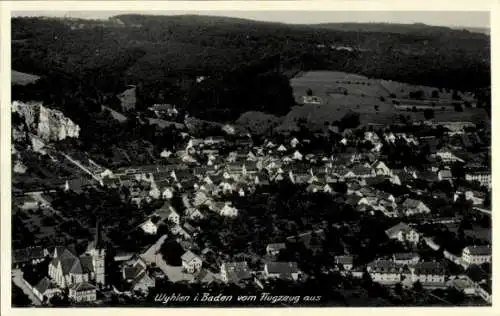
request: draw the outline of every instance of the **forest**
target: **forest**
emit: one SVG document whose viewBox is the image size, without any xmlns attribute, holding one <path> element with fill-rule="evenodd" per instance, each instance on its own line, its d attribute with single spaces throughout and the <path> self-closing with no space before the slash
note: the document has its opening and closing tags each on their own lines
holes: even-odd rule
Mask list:
<svg viewBox="0 0 500 316">
<path fill-rule="evenodd" d="M 12 18 L 12 67 L 16 70 L 43 76 L 69 79 L 104 93 L 118 93 L 130 84 L 138 85 L 138 102 L 146 103 L 162 101 L 177 103 L 206 119 L 231 120 L 250 109 L 276 114 L 286 112 L 294 104 L 286 75 L 296 70 L 333 70 L 358 73 L 368 76 L 432 86 L 471 90 L 489 86 L 490 39 L 487 35 L 457 30 L 420 25 L 406 30 L 400 26 L 377 28 L 369 25 L 359 25 L 359 29 L 347 26 L 303 25 L 291 25 L 218 17 L 196 16 L 165 16 L 122 15 L 112 18 L 122 22 L 119 27 L 111 23 L 106 24 L 83 20 L 76 22 L 87 26 L 73 30 L 70 19 Z M 352 52 L 329 49 L 329 45 L 342 45 L 352 47 Z M 201 84 L 195 80 L 200 76 L 207 78 Z"/>
</svg>

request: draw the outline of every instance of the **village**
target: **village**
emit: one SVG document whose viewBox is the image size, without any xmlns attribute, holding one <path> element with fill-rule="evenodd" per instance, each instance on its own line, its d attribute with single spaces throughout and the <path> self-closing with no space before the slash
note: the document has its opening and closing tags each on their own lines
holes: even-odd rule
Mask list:
<svg viewBox="0 0 500 316">
<path fill-rule="evenodd" d="M 84 249 L 65 243 L 55 244 L 53 239 L 38 240 L 32 246 L 13 249 L 13 280 L 37 305 L 56 304 L 64 298 L 74 303 L 99 304 L 113 297 L 144 299 L 167 280 L 172 283 L 229 284 L 265 291 L 275 279 L 298 284 L 318 275 L 335 273 L 350 279 L 368 279 L 383 286 L 419 290 L 454 289 L 468 297 L 478 298 L 491 304 L 491 175 L 485 127 L 468 122 L 419 122 L 412 125 L 371 126 L 355 129 L 329 130 L 328 148 L 311 138 L 293 136 L 265 139 L 256 145 L 250 134 L 196 137 L 185 133 L 185 147 L 176 151 L 163 150 L 157 164 L 123 167 L 112 170 L 85 157 L 76 157 L 47 148 L 49 155 L 69 161 L 86 175 L 64 180 L 52 190 L 23 192 L 13 197 L 13 212 L 19 214 L 51 214 L 62 222 L 74 220 L 65 234 L 89 237 L 74 239 L 87 244 Z M 254 210 L 252 200 L 278 202 L 268 196 L 277 189 L 286 198 L 287 194 L 333 202 L 319 215 L 312 213 L 310 222 L 285 229 L 290 223 L 261 229 L 259 225 L 280 221 L 272 209 Z M 100 214 L 89 209 L 74 210 L 68 199 L 99 200 L 98 191 L 115 192 L 123 206 L 112 205 Z M 331 257 L 317 269 L 308 267 L 297 248 L 299 243 L 316 254 L 330 238 L 340 239 L 338 250 L 329 249 Z M 224 226 L 243 228 L 231 234 L 246 236 L 252 224 L 262 243 L 245 242 L 225 231 Z M 378 240 L 388 247 L 371 255 L 355 252 L 370 243 L 379 248 Z M 126 226 L 114 225 L 107 214 L 116 214 Z M 368 234 L 357 231 L 366 229 L 358 221 L 380 222 L 368 228 Z M 287 211 L 298 212 L 301 199 L 297 204 L 287 203 Z M 96 219 L 83 218 L 92 211 Z M 351 229 L 344 239 L 345 224 Z M 263 238 L 262 231 L 271 233 Z"/>
</svg>

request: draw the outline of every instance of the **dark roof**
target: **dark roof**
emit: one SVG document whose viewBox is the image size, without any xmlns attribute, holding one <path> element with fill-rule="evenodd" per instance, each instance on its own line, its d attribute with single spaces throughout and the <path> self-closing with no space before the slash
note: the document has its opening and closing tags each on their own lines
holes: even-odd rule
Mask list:
<svg viewBox="0 0 500 316">
<path fill-rule="evenodd" d="M 228 282 L 233 283 L 237 283 L 241 281 L 251 279 L 252 275 L 250 271 L 246 262 L 228 262 L 230 263 L 225 263 L 225 266 L 227 273 Z"/>
<path fill-rule="evenodd" d="M 394 260 L 409 260 L 420 256 L 419 255 L 418 253 L 409 252 L 407 253 L 394 253 L 393 256 Z"/>
<path fill-rule="evenodd" d="M 44 257 L 44 249 L 41 247 L 37 246 L 35 247 L 30 247 L 22 249 L 17 250 L 13 250 L 12 255 L 12 259 L 13 263 L 27 262 L 28 261 L 36 259 L 40 259 Z"/>
<path fill-rule="evenodd" d="M 77 292 L 80 292 L 93 290 L 97 289 L 93 285 L 87 282 L 80 282 L 82 283 L 77 283 L 70 286 L 70 290 L 71 289 Z"/>
<path fill-rule="evenodd" d="M 335 256 L 335 263 L 338 264 L 343 264 L 341 265 L 349 264 L 353 265 L 353 256 L 349 255 L 338 255 L 340 256 Z"/>
<path fill-rule="evenodd" d="M 299 271 L 298 266 L 296 262 L 269 262 L 267 263 L 266 264 L 267 270 L 269 274 L 279 274 L 279 277 L 285 279 L 290 279 L 293 273 L 299 273 Z"/>
<path fill-rule="evenodd" d="M 394 235 L 394 234 L 399 232 L 400 230 L 407 231 L 411 230 L 411 227 L 409 226 L 405 223 L 400 223 L 390 228 L 385 231 L 388 236 L 390 236 Z"/>
<path fill-rule="evenodd" d="M 47 290 L 57 288 L 57 285 L 53 282 L 47 277 L 42 278 L 35 287 L 39 293 L 43 295 Z"/>
<path fill-rule="evenodd" d="M 414 267 L 414 273 L 418 275 L 441 275 L 445 274 L 445 268 L 441 263 L 437 262 L 419 262 L 421 263 L 417 263 Z"/>
<path fill-rule="evenodd" d="M 373 272 L 386 273 L 396 273 L 400 271 L 401 267 L 393 262 L 394 261 L 384 260 L 375 260 L 367 265 Z"/>
</svg>

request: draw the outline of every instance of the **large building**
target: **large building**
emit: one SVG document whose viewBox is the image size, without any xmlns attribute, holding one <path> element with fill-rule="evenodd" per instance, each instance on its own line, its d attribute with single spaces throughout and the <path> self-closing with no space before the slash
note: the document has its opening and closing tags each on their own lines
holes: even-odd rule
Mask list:
<svg viewBox="0 0 500 316">
<path fill-rule="evenodd" d="M 100 227 L 97 223 L 95 238 L 92 242 L 90 242 L 85 253 L 79 256 L 74 251 L 67 248 L 60 247 L 56 247 L 53 254 L 53 258 L 49 265 L 49 269 L 48 273 L 50 278 L 61 288 L 68 288 L 76 284 L 86 282 L 84 283 L 92 282 L 96 284 L 105 285 L 105 248 L 100 235 Z"/>
</svg>

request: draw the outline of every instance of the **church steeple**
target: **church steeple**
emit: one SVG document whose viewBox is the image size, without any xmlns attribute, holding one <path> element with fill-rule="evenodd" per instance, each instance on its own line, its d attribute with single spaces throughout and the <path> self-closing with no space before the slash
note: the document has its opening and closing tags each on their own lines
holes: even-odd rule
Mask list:
<svg viewBox="0 0 500 316">
<path fill-rule="evenodd" d="M 94 239 L 94 245 L 96 249 L 103 249 L 104 247 L 104 243 L 102 239 L 102 235 L 100 223 L 99 219 L 97 219 L 96 222 L 96 227 Z"/>
</svg>

